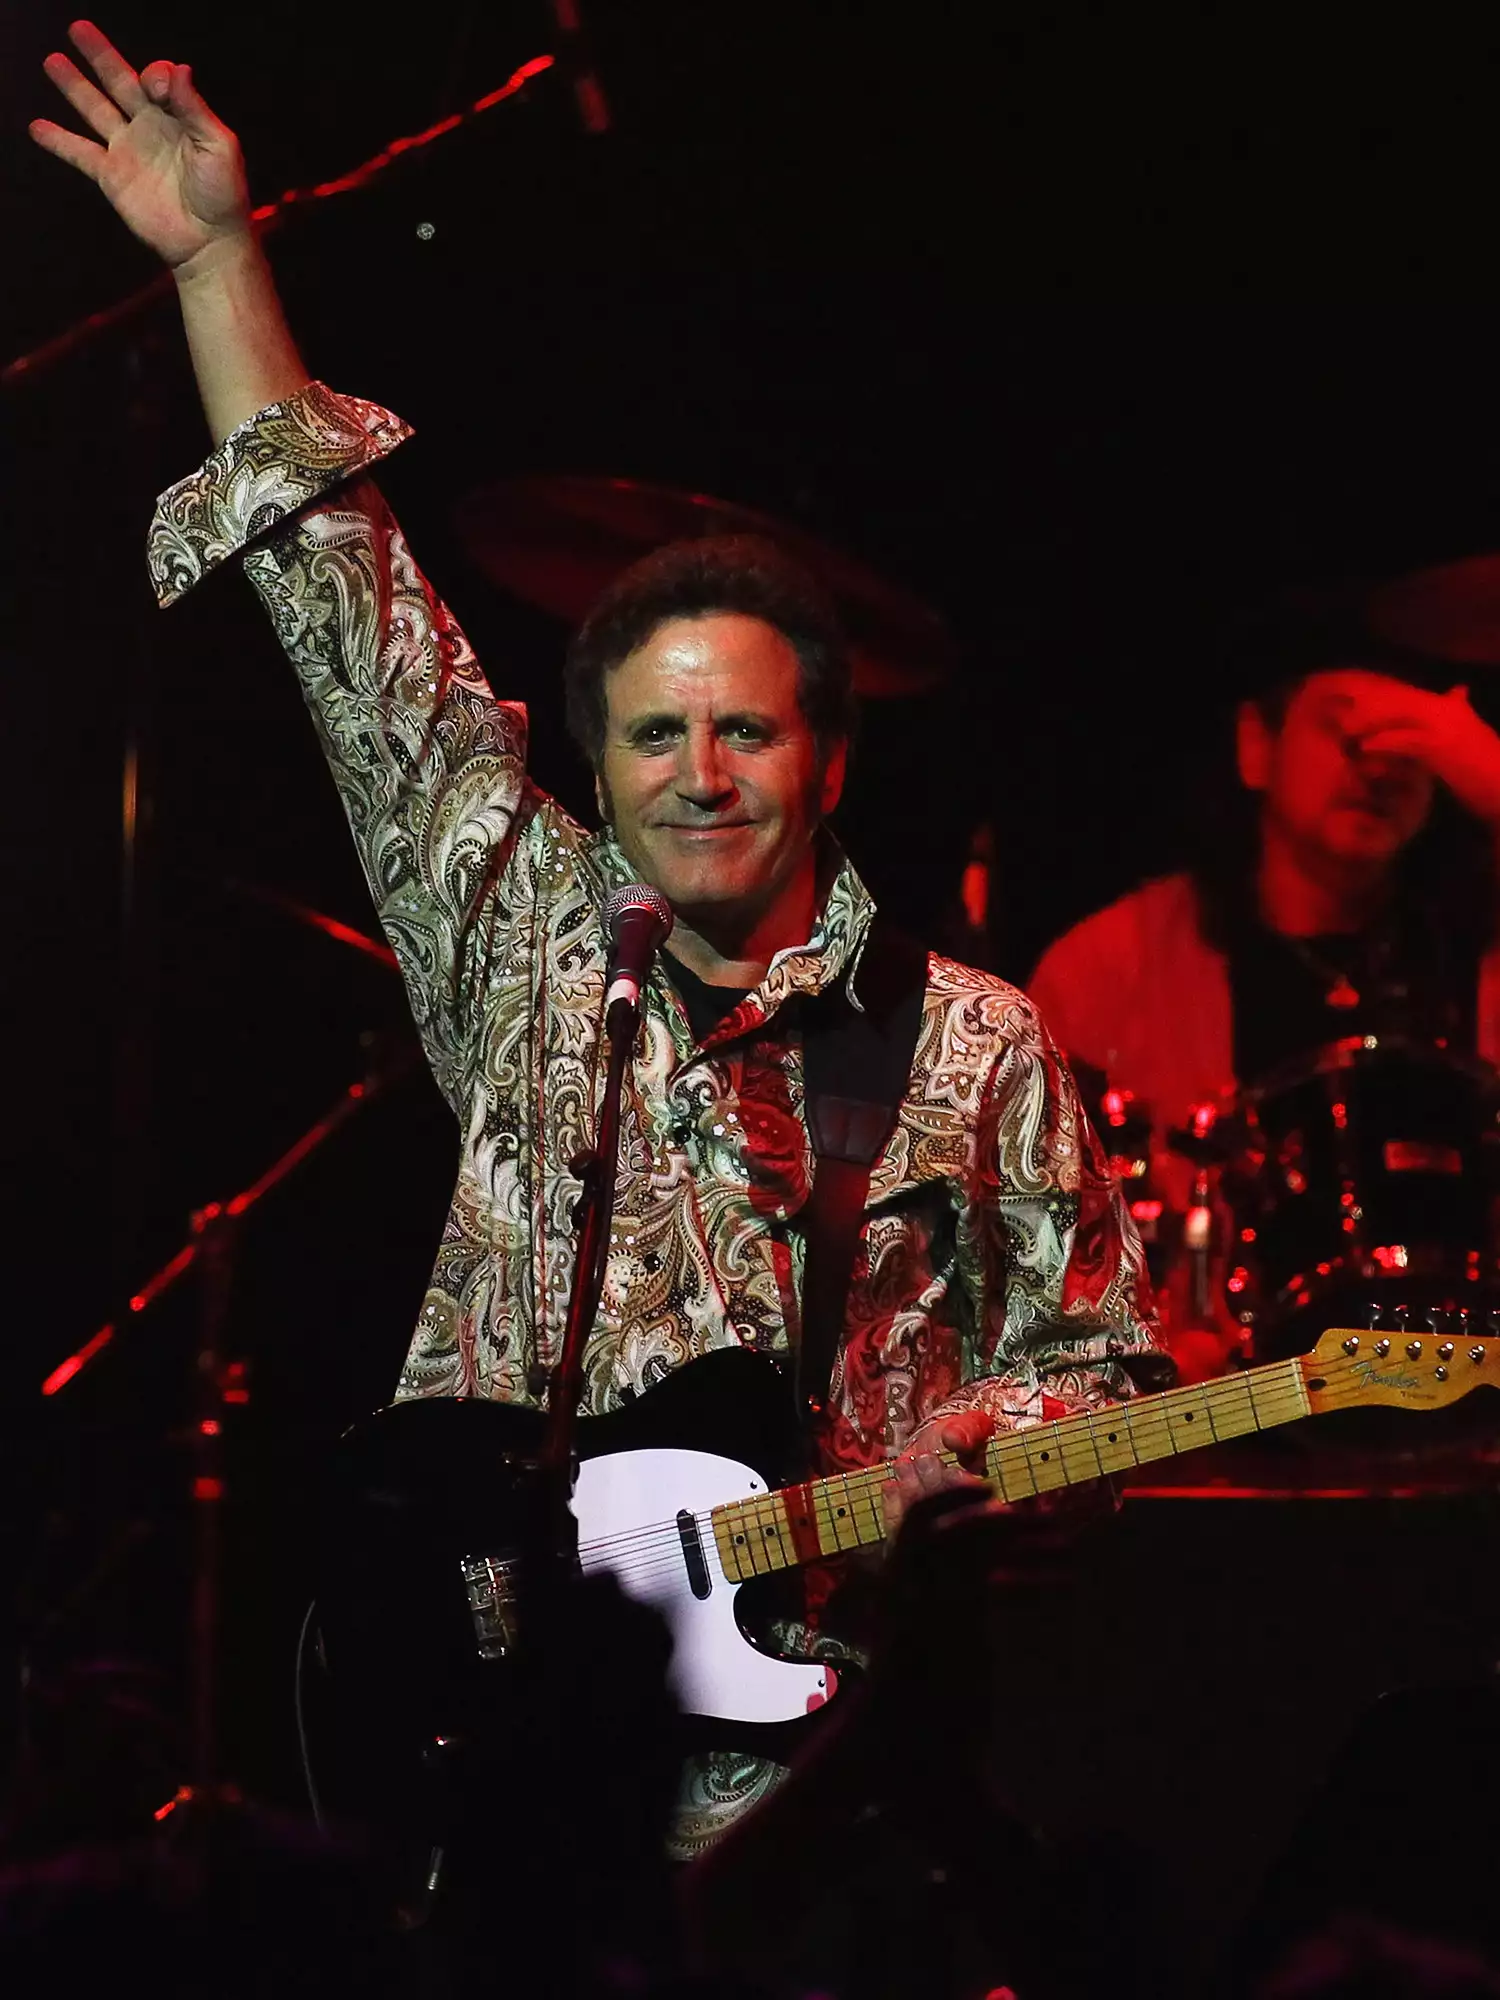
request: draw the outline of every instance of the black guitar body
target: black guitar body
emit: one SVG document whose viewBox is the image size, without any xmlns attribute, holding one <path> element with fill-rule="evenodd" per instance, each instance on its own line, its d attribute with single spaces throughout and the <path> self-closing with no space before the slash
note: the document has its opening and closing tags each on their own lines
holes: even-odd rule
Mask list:
<svg viewBox="0 0 1500 2000">
<path fill-rule="evenodd" d="M 522 1636 L 507 1658 L 483 1658 L 461 1564 L 474 1555 L 520 1557 L 546 1542 L 541 1494 L 534 1468 L 545 1421 L 538 1412 L 484 1400 L 431 1398 L 391 1405 L 352 1427 L 339 1442 L 330 1469 L 319 1565 L 316 1658 L 304 1663 L 312 1771 L 323 1809 L 369 1823 L 411 1827 L 432 1822 L 435 1796 L 472 1749 L 493 1764 L 515 1731 L 533 1726 L 535 1705 L 524 1688 L 527 1655 L 553 1657 L 552 1681 L 571 1671 L 555 1664 L 561 1617 L 578 1646 L 618 1646 L 628 1625 L 651 1655 L 655 1615 L 631 1604 L 580 1613 L 624 1623 L 605 1635 L 577 1627 L 578 1603 L 536 1610 L 554 1629 Z M 775 1363 L 745 1350 L 728 1350 L 695 1361 L 616 1414 L 579 1422 L 579 1460 L 657 1448 L 711 1452 L 745 1463 L 769 1490 L 800 1477 L 803 1467 L 791 1392 Z M 676 1732 L 679 1748 L 724 1747 L 785 1759 L 812 1719 L 772 1725 L 683 1717 Z M 786 1603 L 796 1572 L 741 1587 L 733 1607 L 748 1638 L 777 1603 Z M 577 1697 L 597 1709 L 611 1697 L 584 1676 Z M 583 1738 L 600 1728 L 601 1714 L 563 1717 Z M 659 1681 L 664 1656 L 649 1668 Z"/>
</svg>

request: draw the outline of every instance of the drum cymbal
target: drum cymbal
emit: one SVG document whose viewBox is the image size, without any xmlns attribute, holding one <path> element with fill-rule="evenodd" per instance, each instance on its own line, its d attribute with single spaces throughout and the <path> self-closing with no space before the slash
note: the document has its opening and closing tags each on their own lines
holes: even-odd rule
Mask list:
<svg viewBox="0 0 1500 2000">
<path fill-rule="evenodd" d="M 1500 553 L 1478 555 L 1412 572 L 1376 587 L 1368 599 L 1367 613 L 1371 627 L 1381 637 L 1456 665 L 1500 666 Z"/>
<path fill-rule="evenodd" d="M 833 597 L 850 641 L 856 692 L 871 699 L 925 694 L 939 685 L 953 667 L 955 644 L 940 618 L 918 599 L 888 583 L 862 564 L 804 532 L 735 503 L 624 479 L 551 474 L 516 477 L 472 493 L 457 503 L 455 521 L 465 550 L 489 579 L 523 600 L 574 625 L 582 620 L 607 585 L 629 564 L 667 541 L 746 532 L 767 537 L 804 565 Z"/>
</svg>

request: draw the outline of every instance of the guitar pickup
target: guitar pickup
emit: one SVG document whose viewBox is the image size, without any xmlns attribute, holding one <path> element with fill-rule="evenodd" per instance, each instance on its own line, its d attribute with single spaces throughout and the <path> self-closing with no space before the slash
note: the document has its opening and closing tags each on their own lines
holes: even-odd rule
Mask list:
<svg viewBox="0 0 1500 2000">
<path fill-rule="evenodd" d="M 681 1508 L 675 1518 L 691 1591 L 695 1598 L 706 1599 L 710 1596 L 712 1584 L 704 1554 L 697 1519 L 691 1511 Z"/>
</svg>

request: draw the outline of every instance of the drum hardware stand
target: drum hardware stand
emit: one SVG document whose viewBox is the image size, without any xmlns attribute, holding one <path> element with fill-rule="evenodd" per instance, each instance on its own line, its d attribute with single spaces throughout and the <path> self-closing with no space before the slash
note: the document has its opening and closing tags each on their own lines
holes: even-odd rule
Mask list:
<svg viewBox="0 0 1500 2000">
<path fill-rule="evenodd" d="M 155 1815 L 161 1821 L 181 1806 L 238 1803 L 240 1791 L 219 1776 L 218 1686 L 223 1507 L 225 1496 L 224 1428 L 227 1407 L 249 1403 L 245 1362 L 226 1357 L 225 1340 L 240 1226 L 246 1215 L 376 1096 L 417 1068 L 421 1052 L 415 1042 L 397 1050 L 345 1089 L 335 1104 L 243 1192 L 194 1212 L 188 1239 L 128 1301 L 128 1315 L 140 1316 L 195 1266 L 200 1274 L 200 1337 L 195 1357 L 190 1498 L 194 1523 L 194 1569 L 190 1619 L 191 1777 Z M 55 1396 L 113 1342 L 119 1327 L 112 1319 L 49 1374 L 41 1386 L 43 1396 Z"/>
<path fill-rule="evenodd" d="M 1213 1308 L 1211 1269 L 1213 1247 L 1213 1216 L 1210 1175 L 1206 1167 L 1200 1164 L 1195 1171 L 1190 1207 L 1184 1220 L 1183 1242 L 1190 1258 L 1190 1303 L 1192 1311 L 1206 1321 Z"/>
</svg>

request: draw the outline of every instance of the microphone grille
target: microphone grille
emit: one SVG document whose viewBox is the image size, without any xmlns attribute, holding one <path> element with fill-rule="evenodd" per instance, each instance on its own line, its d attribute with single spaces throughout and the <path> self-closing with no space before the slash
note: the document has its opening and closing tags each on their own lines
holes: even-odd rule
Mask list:
<svg viewBox="0 0 1500 2000">
<path fill-rule="evenodd" d="M 615 921 L 628 910 L 643 909 L 651 913 L 663 926 L 662 937 L 670 935 L 674 919 L 670 903 L 657 889 L 644 883 L 625 884 L 612 892 L 602 907 L 601 920 L 607 935 L 611 933 Z"/>
</svg>

